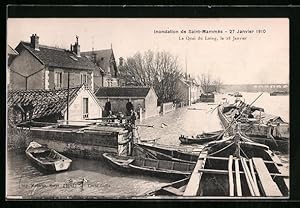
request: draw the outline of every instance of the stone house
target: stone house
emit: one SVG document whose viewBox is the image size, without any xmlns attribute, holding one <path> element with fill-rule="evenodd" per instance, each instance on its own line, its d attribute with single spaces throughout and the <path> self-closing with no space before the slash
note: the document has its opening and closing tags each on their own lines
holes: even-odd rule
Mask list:
<svg viewBox="0 0 300 208">
<path fill-rule="evenodd" d="M 80 46 L 78 40 L 78 36 L 74 46 L 73 44 L 69 50 L 42 45 L 39 42 L 39 38 L 35 33 L 31 37 L 30 42 L 25 42 L 21 41 L 16 48 L 16 51 L 20 54 L 12 61 L 10 68 L 10 76 L 11 88 L 12 90 L 21 89 L 54 89 L 67 88 L 68 84 L 68 76 L 69 78 L 69 86 L 74 87 L 85 83 L 85 86 L 93 91 L 93 71 L 98 67 L 86 57 L 81 55 L 80 50 Z"/>
<path fill-rule="evenodd" d="M 176 89 L 177 93 L 176 97 L 177 101 L 184 103 L 186 105 L 192 105 L 190 104 L 195 103 L 199 100 L 201 92 L 201 88 L 199 84 L 197 84 L 195 80 L 189 77 L 188 79 L 182 78 L 178 79 L 176 85 Z"/>
<path fill-rule="evenodd" d="M 17 55 L 19 55 L 19 53 L 15 50 L 9 45 L 8 44 L 7 51 L 7 67 L 8 67 L 6 72 L 7 74 L 7 86 L 10 86 L 10 75 L 9 70 L 10 72 L 10 66 L 12 62 Z"/>
<path fill-rule="evenodd" d="M 100 87 L 96 93 L 96 97 L 97 97 L 101 106 L 105 106 L 106 102 L 109 100 L 111 104 L 112 112 L 115 113 L 121 112 L 125 114 L 126 112 L 126 105 L 129 100 L 134 105 L 134 109 L 137 113 L 142 112 L 142 119 L 147 118 L 155 116 L 159 114 L 159 108 L 157 105 L 157 95 L 152 87 L 144 87 L 140 86 L 138 87 Z"/>
<path fill-rule="evenodd" d="M 95 93 L 100 87 L 119 87 L 118 70 L 112 47 L 111 49 L 107 49 L 101 50 L 82 52 L 82 56 L 83 55 L 87 57 L 94 63 L 98 66 L 98 68 L 94 70 L 93 77 L 94 75 L 94 89 Z"/>
<path fill-rule="evenodd" d="M 60 120 L 80 121 L 88 119 L 94 119 L 102 117 L 102 109 L 93 93 L 82 85 L 75 87 L 69 88 L 69 93 L 67 89 L 56 89 L 46 90 L 42 89 L 26 90 L 13 90 L 8 92 L 8 97 L 7 101 L 8 109 L 11 113 L 9 118 L 12 119 L 17 123 L 31 120 L 35 121 L 52 122 L 56 122 Z M 67 110 L 69 110 L 69 115 L 67 115 Z M 67 105 L 69 102 L 69 106 Z"/>
</svg>

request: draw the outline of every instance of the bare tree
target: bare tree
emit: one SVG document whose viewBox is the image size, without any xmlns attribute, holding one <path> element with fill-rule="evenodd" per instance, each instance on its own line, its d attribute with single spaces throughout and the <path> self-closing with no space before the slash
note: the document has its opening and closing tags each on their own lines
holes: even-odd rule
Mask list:
<svg viewBox="0 0 300 208">
<path fill-rule="evenodd" d="M 205 93 L 208 93 L 212 91 L 211 87 L 212 83 L 211 76 L 208 72 L 207 74 L 201 74 L 199 77 L 199 75 L 197 76 L 198 80 L 198 82 L 199 82 L 202 89 Z"/>
<path fill-rule="evenodd" d="M 220 92 L 221 89 L 223 84 L 220 78 L 214 78 L 208 73 L 204 74 L 202 74 L 199 76 L 198 74 L 197 79 L 198 79 L 197 81 L 199 82 L 202 89 L 205 93 L 218 92 Z"/>
<path fill-rule="evenodd" d="M 133 56 L 128 58 L 120 69 L 120 77 L 125 81 L 125 85 L 144 86 L 152 86 L 158 96 L 158 102 L 165 102 L 174 101 L 176 93 L 176 82 L 181 75 L 181 70 L 176 57 L 169 53 L 164 51 L 160 52 L 154 52 L 149 50 L 143 54 L 138 52 Z"/>
<path fill-rule="evenodd" d="M 212 83 L 212 88 L 213 92 L 220 92 L 220 91 L 222 88 L 223 83 L 222 82 L 220 78 L 217 78 L 213 80 Z"/>
</svg>

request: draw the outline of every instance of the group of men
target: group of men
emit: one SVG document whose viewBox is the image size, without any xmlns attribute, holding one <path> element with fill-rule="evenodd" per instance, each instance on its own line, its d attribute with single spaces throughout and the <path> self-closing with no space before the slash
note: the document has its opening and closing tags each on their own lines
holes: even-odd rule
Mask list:
<svg viewBox="0 0 300 208">
<path fill-rule="evenodd" d="M 128 99 L 128 102 L 126 104 L 126 116 L 130 118 L 127 120 L 133 124 L 135 124 L 136 117 L 136 113 L 134 111 L 134 107 L 131 101 L 131 99 Z M 112 116 L 111 104 L 109 98 L 108 98 L 104 108 L 105 112 L 105 116 L 110 117 L 108 116 Z"/>
</svg>

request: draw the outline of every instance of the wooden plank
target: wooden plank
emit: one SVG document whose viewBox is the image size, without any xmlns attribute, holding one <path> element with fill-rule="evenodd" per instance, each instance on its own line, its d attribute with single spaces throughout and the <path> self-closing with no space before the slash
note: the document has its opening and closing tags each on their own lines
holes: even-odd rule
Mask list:
<svg viewBox="0 0 300 208">
<path fill-rule="evenodd" d="M 281 161 L 279 160 L 281 159 L 277 160 L 277 158 L 279 157 L 277 157 L 272 158 L 276 160 L 277 161 L 268 161 L 264 160 L 264 163 L 269 164 L 274 164 L 274 163 L 278 165 L 282 165 Z M 218 160 L 222 160 L 226 161 L 229 159 L 226 157 L 220 157 L 208 156 L 207 159 Z M 249 161 L 247 158 L 246 161 Z"/>
<path fill-rule="evenodd" d="M 184 193 L 175 188 L 171 186 L 167 186 L 169 187 L 164 187 L 163 190 L 164 190 L 178 196 L 182 196 L 183 194 Z"/>
<path fill-rule="evenodd" d="M 258 187 L 255 187 L 254 182 L 252 178 L 251 174 L 246 162 L 245 158 L 242 157 L 241 159 L 241 163 L 244 170 L 246 179 L 251 195 L 252 196 L 258 196 L 260 195 L 258 189 Z"/>
<path fill-rule="evenodd" d="M 267 151 L 267 153 L 272 157 L 272 161 L 273 160 L 275 164 L 282 166 L 282 163 L 279 157 L 270 150 Z"/>
<path fill-rule="evenodd" d="M 199 189 L 201 178 L 203 173 L 198 171 L 201 169 L 203 169 L 206 161 L 206 157 L 208 153 L 209 152 L 205 151 L 200 153 L 199 158 L 203 158 L 203 160 L 198 160 L 193 171 L 184 193 L 183 196 L 197 196 L 198 191 Z"/>
<path fill-rule="evenodd" d="M 253 163 L 252 159 L 249 160 L 250 168 L 253 180 L 255 186 L 258 187 L 258 185 L 255 172 L 254 170 Z"/>
<path fill-rule="evenodd" d="M 260 196 L 259 188 L 258 187 L 257 183 L 255 183 L 252 175 L 246 162 L 245 158 L 243 158 L 243 160 L 245 171 L 246 174 L 249 179 L 250 182 L 255 196 Z M 254 173 L 254 177 L 256 177 L 255 175 Z"/>
<path fill-rule="evenodd" d="M 242 159 L 244 158 L 241 158 L 242 169 L 243 168 L 244 169 L 246 181 L 248 186 L 248 188 L 250 192 L 251 196 L 255 196 L 255 194 L 253 190 L 252 183 L 251 185 L 250 179 L 245 169 L 245 165 Z"/>
<path fill-rule="evenodd" d="M 289 191 L 289 178 L 284 178 L 284 182 L 286 186 L 288 189 Z"/>
<path fill-rule="evenodd" d="M 229 173 L 228 170 L 224 170 L 212 169 L 202 169 L 202 168 L 197 171 L 205 173 L 218 174 L 227 174 Z M 287 175 L 279 173 L 270 173 L 271 176 L 280 177 L 287 178 L 290 176 L 288 175 Z M 245 172 L 243 171 L 239 171 L 240 174 L 245 174 Z M 234 173 L 236 173 L 236 171 L 231 171 Z M 256 172 L 255 174 L 257 174 Z"/>
<path fill-rule="evenodd" d="M 237 196 L 242 196 L 241 182 L 240 179 L 239 165 L 238 160 L 239 159 L 235 158 L 235 169 L 236 173 L 235 171 L 236 179 L 236 184 Z"/>
<path fill-rule="evenodd" d="M 282 194 L 279 189 L 277 185 L 273 180 L 265 164 L 261 158 L 252 158 L 253 160 L 254 165 L 259 177 L 261 184 L 266 196 L 282 196 Z"/>
<path fill-rule="evenodd" d="M 228 165 L 229 185 L 229 196 L 234 196 L 234 189 L 233 174 L 232 169 L 233 161 L 233 157 L 231 154 L 229 157 Z"/>
</svg>

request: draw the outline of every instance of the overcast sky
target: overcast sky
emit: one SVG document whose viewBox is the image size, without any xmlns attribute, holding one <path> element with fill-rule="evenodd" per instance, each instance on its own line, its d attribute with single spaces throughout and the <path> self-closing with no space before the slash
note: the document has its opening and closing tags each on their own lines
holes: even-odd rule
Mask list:
<svg viewBox="0 0 300 208">
<path fill-rule="evenodd" d="M 195 75 L 208 72 L 212 75 L 220 78 L 223 82 L 228 84 L 269 83 L 289 83 L 289 22 L 287 18 L 275 19 L 266 18 L 264 19 L 233 19 L 226 18 L 212 19 L 192 19 L 188 18 L 174 19 L 153 19 L 149 18 L 145 19 L 108 18 L 56 19 L 37 18 L 33 19 L 8 19 L 7 38 L 8 44 L 15 48 L 21 40 L 29 42 L 31 34 L 36 33 L 40 38 L 40 44 L 60 47 L 69 49 L 71 43 L 75 42 L 75 36 L 78 35 L 81 51 L 97 50 L 111 48 L 111 43 L 117 60 L 120 56 L 125 58 L 133 55 L 138 51 L 143 52 L 149 49 L 156 51 L 167 51 L 178 57 L 184 72 L 185 70 L 187 61 L 187 72 Z M 205 34 L 201 33 L 194 34 L 188 33 L 188 30 L 220 30 L 224 33 Z M 265 30 L 265 33 L 236 34 L 237 30 L 257 30 L 259 29 Z M 179 34 L 169 33 L 154 33 L 154 30 L 178 30 Z M 203 40 L 186 40 L 186 36 L 198 38 L 202 36 Z M 244 40 L 236 41 L 232 41 L 232 36 L 247 38 Z M 205 37 L 217 37 L 219 41 L 209 40 L 205 40 Z M 231 37 L 231 40 L 220 40 L 220 36 L 225 37 Z M 188 34 L 180 34 L 181 30 L 186 30 Z M 235 30 L 235 34 L 230 34 L 230 30 Z M 179 40 L 180 37 L 185 40 Z"/>
</svg>

